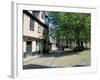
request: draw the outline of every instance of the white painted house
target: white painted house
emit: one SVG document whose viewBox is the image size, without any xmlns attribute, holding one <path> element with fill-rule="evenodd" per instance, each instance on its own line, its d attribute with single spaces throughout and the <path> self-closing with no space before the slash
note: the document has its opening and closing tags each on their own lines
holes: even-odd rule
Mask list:
<svg viewBox="0 0 100 80">
<path fill-rule="evenodd" d="M 24 57 L 25 57 L 33 55 L 47 52 L 49 48 L 48 45 L 48 31 L 49 33 L 48 29 L 49 23 L 48 18 L 43 11 L 33 11 L 23 10 L 23 51 L 24 55 L 23 53 Z"/>
</svg>

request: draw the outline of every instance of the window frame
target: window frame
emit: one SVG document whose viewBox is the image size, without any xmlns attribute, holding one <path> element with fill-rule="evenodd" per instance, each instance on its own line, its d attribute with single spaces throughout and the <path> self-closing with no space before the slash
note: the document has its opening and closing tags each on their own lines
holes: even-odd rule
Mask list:
<svg viewBox="0 0 100 80">
<path fill-rule="evenodd" d="M 35 22 L 30 16 L 30 23 L 29 30 L 34 31 Z M 32 25 L 33 25 L 33 26 L 32 27 Z"/>
</svg>

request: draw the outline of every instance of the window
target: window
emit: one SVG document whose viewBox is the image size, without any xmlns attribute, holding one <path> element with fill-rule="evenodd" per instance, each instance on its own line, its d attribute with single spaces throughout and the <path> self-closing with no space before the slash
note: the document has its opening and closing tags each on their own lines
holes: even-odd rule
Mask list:
<svg viewBox="0 0 100 80">
<path fill-rule="evenodd" d="M 38 25 L 38 32 L 41 33 L 43 32 L 43 27 L 40 25 Z"/>
<path fill-rule="evenodd" d="M 39 12 L 41 11 L 32 11 L 32 13 L 37 19 L 39 16 Z"/>
<path fill-rule="evenodd" d="M 43 20 L 44 18 L 44 13 L 42 11 L 41 16 Z"/>
<path fill-rule="evenodd" d="M 26 44 L 26 51 L 30 56 L 32 53 L 32 42 L 31 41 L 27 41 Z"/>
<path fill-rule="evenodd" d="M 42 26 L 38 25 L 38 30 L 39 34 L 41 31 L 41 27 Z"/>
<path fill-rule="evenodd" d="M 31 17 L 30 20 L 30 30 L 32 30 L 33 32 L 34 28 L 34 21 Z"/>
<path fill-rule="evenodd" d="M 47 38 L 48 34 L 47 30 L 45 30 L 44 35 L 45 38 Z"/>
</svg>

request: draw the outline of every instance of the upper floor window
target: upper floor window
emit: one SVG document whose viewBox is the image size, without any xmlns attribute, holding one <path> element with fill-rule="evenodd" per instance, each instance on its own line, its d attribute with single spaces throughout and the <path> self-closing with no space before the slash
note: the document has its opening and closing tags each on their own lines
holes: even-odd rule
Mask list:
<svg viewBox="0 0 100 80">
<path fill-rule="evenodd" d="M 41 13 L 41 18 L 44 19 L 44 12 Z"/>
<path fill-rule="evenodd" d="M 41 33 L 43 32 L 43 27 L 40 25 L 38 25 L 38 32 Z"/>
<path fill-rule="evenodd" d="M 32 13 L 37 19 L 39 16 L 40 11 L 32 11 Z"/>
<path fill-rule="evenodd" d="M 41 31 L 41 27 L 42 26 L 38 25 L 38 30 L 39 34 Z"/>
<path fill-rule="evenodd" d="M 30 30 L 34 31 L 34 21 L 31 17 L 30 20 Z"/>
</svg>

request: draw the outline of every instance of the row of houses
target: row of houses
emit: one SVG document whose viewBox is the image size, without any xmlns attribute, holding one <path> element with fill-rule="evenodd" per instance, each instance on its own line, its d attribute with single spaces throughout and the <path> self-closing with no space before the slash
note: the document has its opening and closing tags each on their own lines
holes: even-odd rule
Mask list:
<svg viewBox="0 0 100 80">
<path fill-rule="evenodd" d="M 46 12 L 42 11 L 35 11 L 27 10 L 23 10 L 23 48 L 24 52 L 23 53 L 24 57 L 36 55 L 35 54 L 47 53 L 49 51 L 54 49 L 55 46 L 56 48 L 56 42 L 55 38 L 51 35 L 49 35 L 49 21 L 50 23 L 48 15 L 47 16 Z"/>
</svg>

